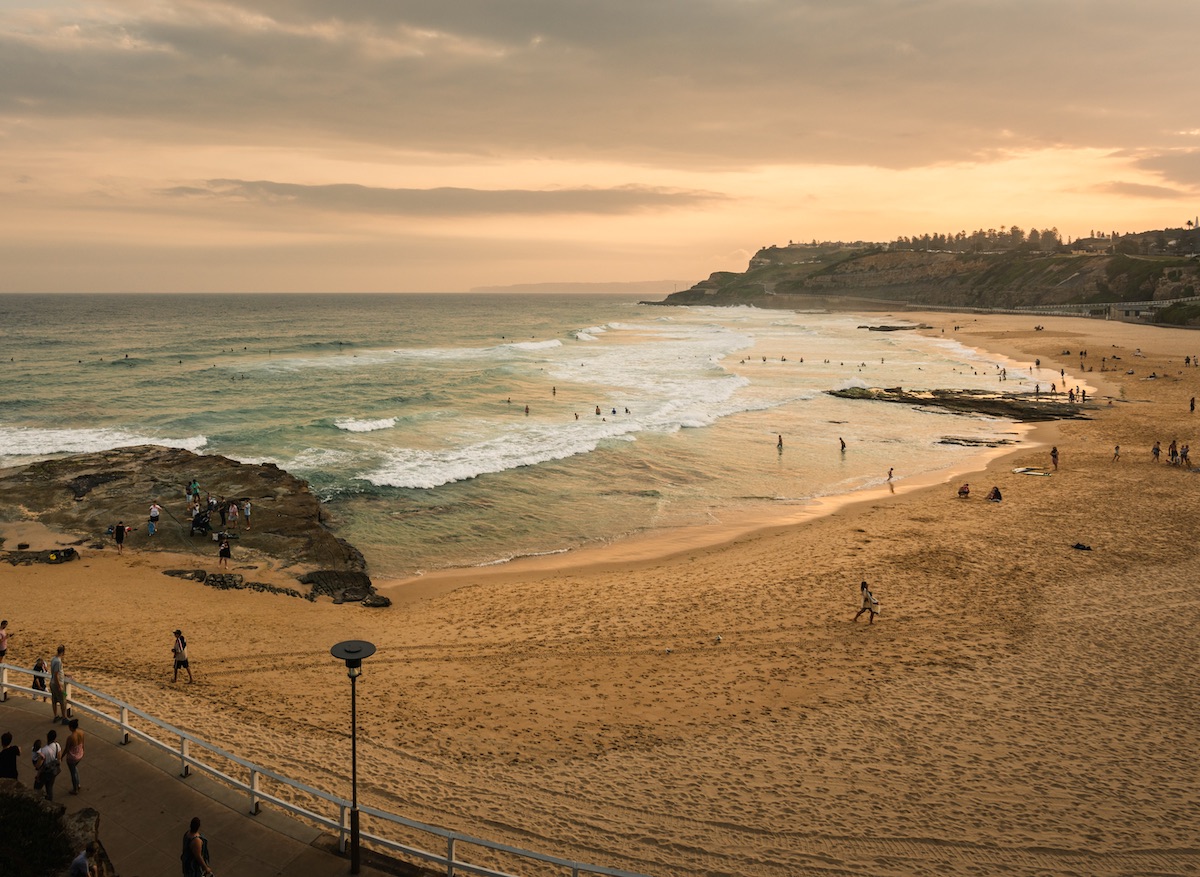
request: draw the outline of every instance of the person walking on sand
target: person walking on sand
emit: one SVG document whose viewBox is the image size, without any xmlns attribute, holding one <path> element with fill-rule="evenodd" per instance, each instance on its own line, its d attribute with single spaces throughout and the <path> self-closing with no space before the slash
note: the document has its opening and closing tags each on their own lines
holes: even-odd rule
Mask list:
<svg viewBox="0 0 1200 877">
<path fill-rule="evenodd" d="M 1058 469 L 1059 454 L 1057 446 L 1053 446 L 1050 452 L 1050 456 L 1052 461 L 1054 471 Z"/>
<path fill-rule="evenodd" d="M 198 816 L 192 818 L 189 829 L 183 836 L 181 860 L 183 866 L 182 873 L 185 877 L 212 877 L 213 873 L 210 864 L 208 844 L 207 838 L 200 833 L 201 820 Z"/>
<path fill-rule="evenodd" d="M 866 581 L 862 581 L 860 587 L 861 607 L 852 620 L 857 621 L 858 617 L 865 612 L 869 612 L 869 623 L 873 624 L 874 617 L 879 613 L 879 601 L 873 595 L 869 589 Z"/>
<path fill-rule="evenodd" d="M 219 568 L 223 568 L 228 569 L 229 561 L 231 557 L 231 550 L 228 538 L 223 538 L 219 544 Z"/>
<path fill-rule="evenodd" d="M 8 647 L 8 641 L 11 634 L 8 628 L 8 620 L 0 620 L 0 663 L 5 661 L 6 654 Z"/>
<path fill-rule="evenodd" d="M 1161 445 L 1160 441 L 1155 441 L 1152 448 L 1152 462 L 1156 463 L 1160 462 L 1161 449 Z"/>
<path fill-rule="evenodd" d="M 84 758 L 84 733 L 79 727 L 79 720 L 73 718 L 67 723 L 70 732 L 64 744 L 65 755 L 64 759 L 67 765 L 70 775 L 72 784 L 71 795 L 78 795 L 81 788 L 78 772 L 78 765 Z"/>
<path fill-rule="evenodd" d="M 113 527 L 113 535 L 117 548 L 119 554 L 123 554 L 123 546 L 127 531 L 122 519 Z"/>
<path fill-rule="evenodd" d="M 783 451 L 783 439 L 781 433 L 779 436 L 778 434 L 777 448 L 779 451 Z"/>
<path fill-rule="evenodd" d="M 846 443 L 842 437 L 839 437 L 840 448 L 840 452 L 844 454 L 846 451 L 846 447 L 847 447 Z"/>
<path fill-rule="evenodd" d="M 52 722 L 66 724 L 68 719 L 65 698 L 65 674 L 63 664 L 63 658 L 65 654 L 65 645 L 60 644 L 57 648 L 55 657 L 50 661 L 50 690 L 52 709 Z"/>
<path fill-rule="evenodd" d="M 1114 452 L 1112 462 L 1117 462 L 1120 458 L 1120 445 L 1118 444 L 1114 446 Z"/>
<path fill-rule="evenodd" d="M 172 650 L 174 665 L 174 673 L 172 683 L 177 682 L 179 669 L 183 669 L 187 670 L 188 680 L 191 684 L 194 680 L 190 670 L 190 666 L 187 653 L 187 642 L 180 629 L 175 629 L 174 634 L 175 639 Z"/>
</svg>

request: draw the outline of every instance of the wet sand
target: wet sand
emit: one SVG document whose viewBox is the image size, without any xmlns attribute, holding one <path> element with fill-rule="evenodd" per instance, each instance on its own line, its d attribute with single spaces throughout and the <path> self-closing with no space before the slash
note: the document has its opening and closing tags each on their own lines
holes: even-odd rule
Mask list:
<svg viewBox="0 0 1200 877">
<path fill-rule="evenodd" d="M 970 470 L 845 499 L 805 521 L 741 532 L 671 535 L 603 554 L 581 552 L 387 585 L 398 605 L 383 611 L 206 587 L 161 575 L 162 569 L 196 563 L 135 550 L 82 550 L 82 560 L 59 566 L 0 567 L 0 611 L 14 630 L 9 659 L 26 666 L 66 642 L 68 672 L 233 751 L 321 788 L 344 793 L 348 768 L 346 671 L 327 651 L 341 639 L 362 638 L 380 647 L 359 680 L 360 798 L 366 804 L 513 845 L 656 875 L 949 874 L 1179 874 L 1200 871 L 1200 807 L 1190 743 L 1200 712 L 1194 673 L 1200 605 L 1198 474 L 1165 463 L 1166 444 L 1196 437 L 1189 399 L 1200 394 L 1200 369 L 1183 367 L 1200 349 L 1200 333 L 1079 319 L 1018 317 L 915 314 L 957 340 L 1059 373 L 1078 373 L 1078 349 L 1086 349 L 1093 420 L 1039 425 L 1016 447 Z M 171 684 L 170 647 L 175 626 L 188 635 L 196 684 Z M 884 609 L 875 624 L 853 623 L 860 579 L 869 580 Z M 1047 478 L 1012 473 L 1015 466 L 1049 467 L 1052 443 L 1060 449 L 1060 470 Z M 1100 373 L 1100 358 L 1116 354 L 1118 371 Z M 981 498 L 993 484 L 1006 498 L 997 505 Z M 1165 462 L 1152 464 L 1149 446 L 1158 439 Z M 954 496 L 964 479 L 973 485 L 971 500 Z"/>
</svg>

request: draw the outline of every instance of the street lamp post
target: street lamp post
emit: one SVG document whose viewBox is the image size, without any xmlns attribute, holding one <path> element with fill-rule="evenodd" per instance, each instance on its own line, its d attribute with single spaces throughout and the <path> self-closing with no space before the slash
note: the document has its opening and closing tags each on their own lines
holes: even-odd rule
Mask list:
<svg viewBox="0 0 1200 877">
<path fill-rule="evenodd" d="M 339 642 L 331 648 L 331 655 L 345 661 L 351 685 L 352 795 L 352 806 L 350 815 L 351 847 L 351 859 L 350 874 L 360 874 L 360 839 L 359 814 L 357 796 L 357 731 L 356 708 L 356 681 L 361 672 L 362 661 L 375 653 L 376 647 L 368 642 L 356 640 Z"/>
</svg>

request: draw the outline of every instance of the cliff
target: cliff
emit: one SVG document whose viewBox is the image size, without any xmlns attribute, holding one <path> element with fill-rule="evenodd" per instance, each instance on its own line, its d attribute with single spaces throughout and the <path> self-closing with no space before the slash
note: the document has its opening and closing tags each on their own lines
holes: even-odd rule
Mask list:
<svg viewBox="0 0 1200 877">
<path fill-rule="evenodd" d="M 691 288 L 668 296 L 661 304 L 690 305 L 725 305 L 742 304 L 800 309 L 852 304 L 858 309 L 875 301 L 884 307 L 904 304 L 961 307 L 1006 308 L 1042 305 L 1095 304 L 1101 314 L 1105 303 L 1170 300 L 1195 295 L 1200 286 L 1200 262 L 1186 256 L 1103 253 L 1040 252 L 1024 249 L 990 253 L 969 253 L 789 245 L 759 250 L 744 273 L 718 272 Z M 1180 314 L 1179 323 L 1200 319 L 1200 314 Z"/>
</svg>

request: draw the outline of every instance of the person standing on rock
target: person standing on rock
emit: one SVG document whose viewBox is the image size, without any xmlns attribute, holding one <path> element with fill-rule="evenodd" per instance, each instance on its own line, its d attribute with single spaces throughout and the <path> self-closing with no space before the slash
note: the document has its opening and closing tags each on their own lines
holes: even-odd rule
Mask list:
<svg viewBox="0 0 1200 877">
<path fill-rule="evenodd" d="M 245 498 L 243 502 L 243 515 L 245 522 L 245 529 L 250 530 L 251 502 L 249 498 Z"/>
<path fill-rule="evenodd" d="M 228 538 L 223 538 L 219 544 L 219 568 L 228 569 L 228 564 L 231 557 L 231 548 Z"/>
<path fill-rule="evenodd" d="M 194 681 L 190 668 L 187 652 L 187 642 L 180 629 L 176 629 L 174 632 L 175 639 L 172 651 L 174 662 L 174 673 L 172 682 L 177 682 L 179 669 L 184 669 L 187 671 L 189 684 Z"/>
<path fill-rule="evenodd" d="M 161 506 L 156 501 L 152 501 L 149 509 L 148 532 L 148 536 L 154 536 L 156 532 L 162 510 Z"/>
</svg>

